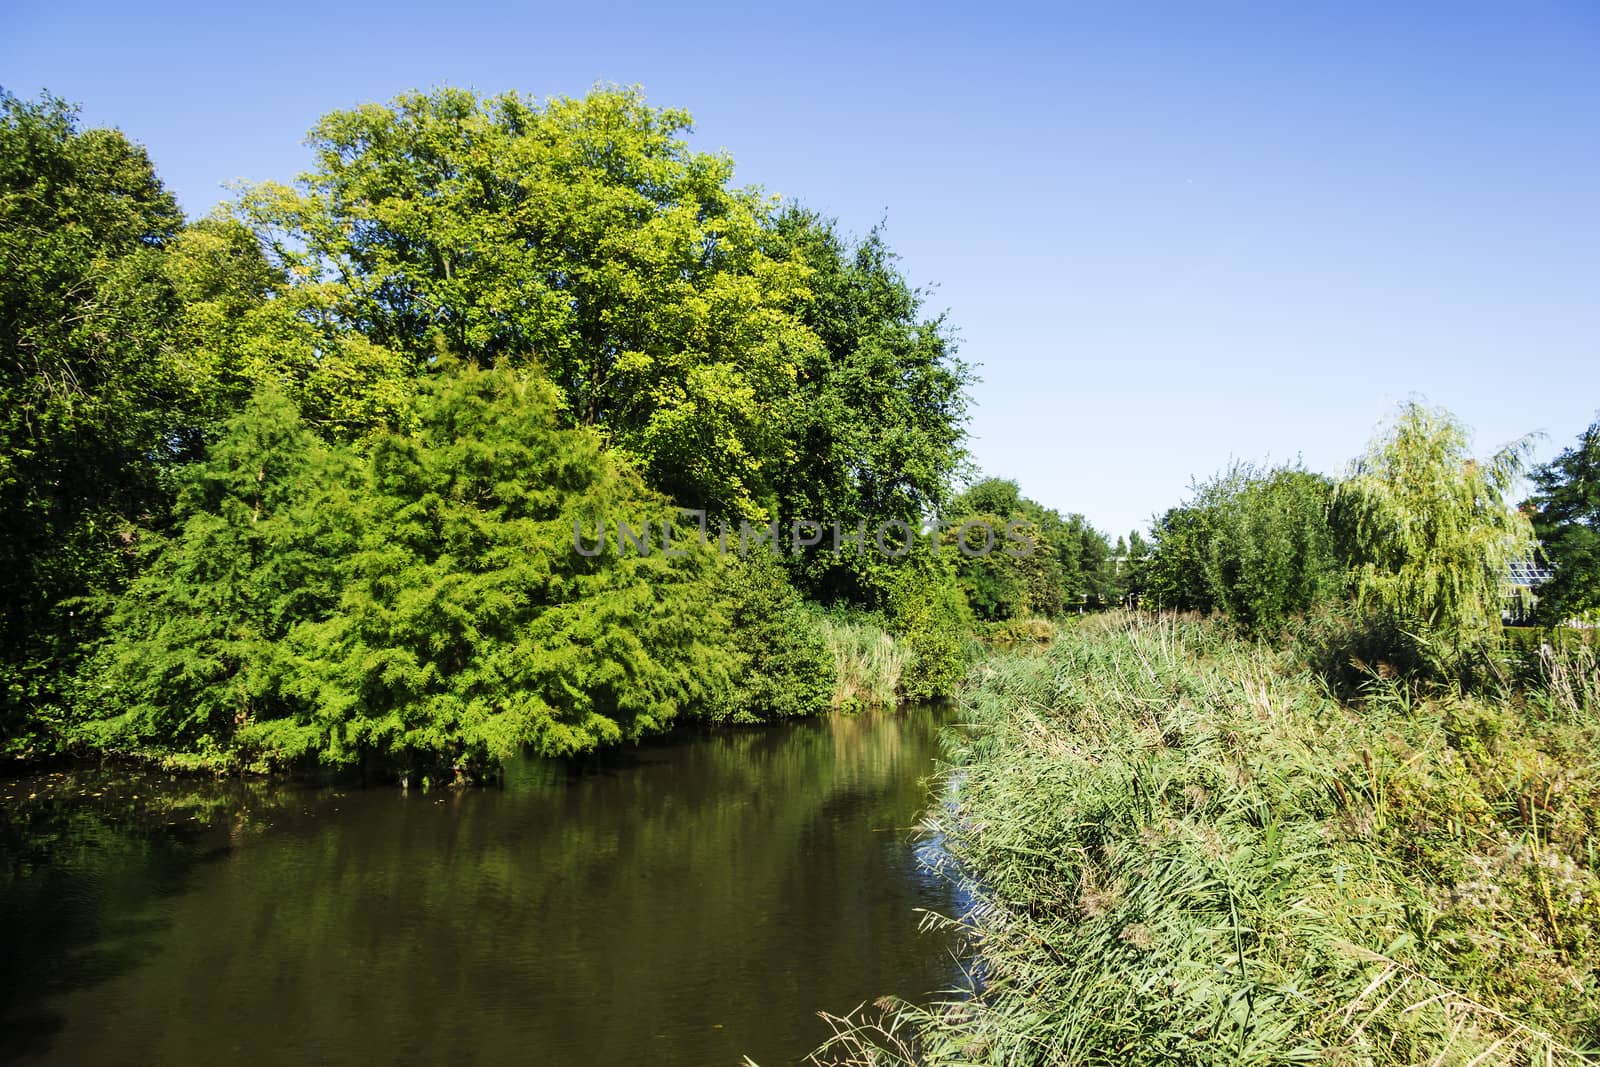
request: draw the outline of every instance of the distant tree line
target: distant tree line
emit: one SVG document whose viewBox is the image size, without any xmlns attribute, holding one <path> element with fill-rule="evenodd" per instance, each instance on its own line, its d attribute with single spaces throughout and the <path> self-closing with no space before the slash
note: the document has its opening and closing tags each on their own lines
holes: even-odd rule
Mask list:
<svg viewBox="0 0 1600 1067">
<path fill-rule="evenodd" d="M 1196 486 L 1189 500 L 1159 516 L 1153 527 L 1153 549 L 1130 580 L 1135 594 L 1148 607 L 1224 613 L 1253 634 L 1275 633 L 1313 613 L 1332 610 L 1386 636 L 1386 653 L 1410 654 L 1419 665 L 1446 673 L 1458 672 L 1497 648 L 1503 615 L 1528 608 L 1546 626 L 1594 616 L 1600 592 L 1600 422 L 1586 430 L 1577 446 L 1530 472 L 1536 495 L 1519 505 L 1514 499 L 1530 444 L 1526 438 L 1486 458 L 1473 457 L 1468 430 L 1448 413 L 1409 402 L 1338 481 L 1294 466 L 1261 469 L 1244 463 Z M 1532 592 L 1534 604 L 1519 603 L 1531 592 L 1512 583 L 1512 564 L 1539 554 L 1553 566 L 1554 579 Z"/>
</svg>

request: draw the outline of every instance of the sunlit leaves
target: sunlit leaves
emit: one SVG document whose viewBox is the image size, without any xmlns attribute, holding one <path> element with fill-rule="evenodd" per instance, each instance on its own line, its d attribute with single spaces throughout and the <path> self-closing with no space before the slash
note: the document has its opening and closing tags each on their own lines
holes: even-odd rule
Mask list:
<svg viewBox="0 0 1600 1067">
<path fill-rule="evenodd" d="M 1446 412 L 1410 402 L 1354 466 L 1337 493 L 1340 524 L 1351 539 L 1354 584 L 1359 604 L 1386 616 L 1419 637 L 1446 667 L 1497 635 L 1508 592 L 1509 563 L 1531 556 L 1534 541 L 1528 519 L 1509 502 L 1529 444 L 1524 439 L 1480 461 L 1471 455 L 1467 430 Z"/>
<path fill-rule="evenodd" d="M 1552 579 L 1538 590 L 1540 612 L 1548 622 L 1559 623 L 1569 619 L 1600 614 L 1600 421 L 1583 432 L 1575 444 L 1532 473 L 1537 492 L 1530 502 L 1534 508 L 1532 521 L 1540 542 L 1542 555 L 1553 565 Z"/>
</svg>

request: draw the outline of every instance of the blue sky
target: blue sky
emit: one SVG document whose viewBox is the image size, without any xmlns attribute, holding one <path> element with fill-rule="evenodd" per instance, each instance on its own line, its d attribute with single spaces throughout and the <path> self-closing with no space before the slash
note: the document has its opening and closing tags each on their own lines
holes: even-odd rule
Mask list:
<svg viewBox="0 0 1600 1067">
<path fill-rule="evenodd" d="M 897 5 L 523 5 L 327 3 L 316 7 L 11 2 L 0 16 L 0 85 L 28 97 L 45 88 L 81 103 L 89 123 L 118 126 L 145 145 L 190 214 L 205 213 L 233 179 L 288 179 L 306 165 L 303 135 L 322 112 L 438 84 L 576 95 L 600 80 L 644 85 L 653 103 L 691 110 L 699 147 L 730 150 L 742 180 L 805 201 L 859 234 L 883 218 L 905 273 L 960 330 L 963 356 L 981 365 L 972 422 L 974 458 L 986 472 L 1019 479 L 1027 494 L 1119 533 L 1145 522 L 1231 458 L 1293 460 L 1336 473 L 1398 402 L 1419 393 L 1473 425 L 1481 450 L 1542 430 L 1541 459 L 1570 443 L 1600 409 L 1600 6 L 1590 3 Z"/>
</svg>

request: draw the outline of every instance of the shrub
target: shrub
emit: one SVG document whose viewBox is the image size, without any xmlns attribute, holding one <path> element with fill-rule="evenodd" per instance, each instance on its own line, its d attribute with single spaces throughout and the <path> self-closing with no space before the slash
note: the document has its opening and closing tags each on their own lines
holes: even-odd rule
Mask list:
<svg viewBox="0 0 1600 1067">
<path fill-rule="evenodd" d="M 815 613 L 807 608 L 787 578 L 780 564 L 766 554 L 754 553 L 745 558 L 731 557 L 724 560 L 720 591 L 731 600 L 730 623 L 734 654 L 732 695 L 725 710 L 713 716 L 735 722 L 758 722 L 818 713 L 832 706 L 838 668 L 826 634 Z"/>
</svg>

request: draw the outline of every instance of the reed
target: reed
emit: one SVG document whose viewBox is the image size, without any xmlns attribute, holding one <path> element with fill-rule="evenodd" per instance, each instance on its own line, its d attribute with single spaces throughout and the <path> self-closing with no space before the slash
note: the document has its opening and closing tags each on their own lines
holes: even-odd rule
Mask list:
<svg viewBox="0 0 1600 1067">
<path fill-rule="evenodd" d="M 969 911 L 927 920 L 963 932 L 969 983 L 922 1005 L 890 1000 L 841 1020 L 816 1062 L 855 1064 L 1490 1064 L 1586 1062 L 1600 1036 L 1600 885 L 1595 844 L 1600 798 L 1600 717 L 1592 655 L 1553 663 L 1543 694 L 1496 701 L 1417 694 L 1415 688 L 1374 676 L 1360 700 L 1343 704 L 1287 654 L 1200 620 L 1115 615 L 1067 627 L 1044 655 L 995 655 L 976 667 L 950 740 L 948 796 L 923 829 L 946 840 L 948 874 L 967 883 Z"/>
<path fill-rule="evenodd" d="M 827 645 L 835 660 L 836 676 L 832 705 L 835 710 L 863 710 L 894 707 L 900 699 L 901 681 L 910 658 L 909 650 L 884 629 L 868 620 L 819 613 L 818 617 Z"/>
</svg>

